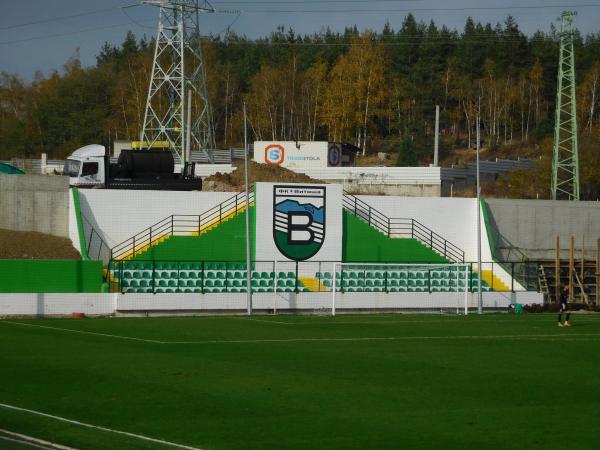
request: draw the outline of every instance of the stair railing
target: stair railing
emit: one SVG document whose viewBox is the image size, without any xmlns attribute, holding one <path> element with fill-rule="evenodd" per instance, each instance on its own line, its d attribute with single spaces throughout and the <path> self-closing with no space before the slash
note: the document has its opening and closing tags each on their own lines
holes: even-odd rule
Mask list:
<svg viewBox="0 0 600 450">
<path fill-rule="evenodd" d="M 245 192 L 237 194 L 199 215 L 172 215 L 167 217 L 118 244 L 111 249 L 111 260 L 122 260 L 128 258 L 132 258 L 168 237 L 173 236 L 190 236 L 199 233 L 219 224 L 245 210 Z M 254 193 L 252 190 L 249 194 L 249 203 L 254 202 Z"/>
<path fill-rule="evenodd" d="M 409 218 L 390 218 L 354 195 L 344 191 L 343 198 L 343 208 L 354 214 L 354 215 L 374 228 L 389 237 L 393 238 L 403 237 L 415 239 L 422 243 L 429 248 L 453 262 L 464 262 L 465 258 L 464 251 L 415 219 Z"/>
</svg>

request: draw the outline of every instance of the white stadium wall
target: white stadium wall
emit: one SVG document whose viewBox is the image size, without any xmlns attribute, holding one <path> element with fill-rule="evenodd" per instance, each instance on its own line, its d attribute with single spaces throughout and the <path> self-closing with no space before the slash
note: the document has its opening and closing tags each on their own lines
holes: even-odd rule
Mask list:
<svg viewBox="0 0 600 450">
<path fill-rule="evenodd" d="M 354 193 L 369 195 L 380 195 L 426 197 L 441 197 L 441 173 L 439 167 L 341 167 L 311 168 L 294 168 L 293 170 L 319 180 L 341 183 L 344 189 Z"/>
<path fill-rule="evenodd" d="M 0 294 L 0 316 L 38 316 L 69 315 L 75 313 L 82 313 L 90 315 L 107 315 L 114 314 L 117 308 L 117 298 L 122 294 L 59 293 L 48 294 L 46 293 L 25 293 L 21 294 Z"/>
<path fill-rule="evenodd" d="M 81 212 L 101 236 L 108 246 L 112 247 L 172 214 L 201 214 L 236 194 L 229 192 L 190 192 L 81 189 L 80 194 Z M 391 218 L 413 218 L 463 250 L 466 261 L 473 262 L 477 260 L 476 212 L 477 204 L 475 199 L 463 198 L 409 197 L 385 196 L 358 196 L 361 200 Z M 341 186 L 336 184 L 324 185 L 332 196 L 327 205 L 327 224 L 326 240 L 338 243 L 324 245 L 320 251 L 311 261 L 326 261 L 341 260 L 341 201 L 333 198 L 341 198 Z M 272 202 L 272 184 L 265 184 L 267 190 L 264 195 L 270 196 L 262 210 L 259 202 L 257 206 L 257 260 L 286 260 L 273 243 Z M 493 261 L 484 219 L 481 215 L 482 261 L 487 262 Z M 494 265 L 494 274 L 507 285 L 511 286 L 511 277 L 498 265 Z M 523 289 L 517 284 L 514 289 Z M 70 226 L 74 239 L 74 228 Z M 483 270 L 492 268 L 484 265 Z M 75 219 L 71 213 L 70 221 Z"/>
<path fill-rule="evenodd" d="M 128 294 L 113 293 L 109 294 L 0 294 L 0 316 L 64 316 L 79 312 L 87 315 L 140 314 L 153 313 L 157 314 L 190 313 L 241 312 L 246 310 L 247 297 L 245 293 L 211 294 Z M 336 294 L 336 312 L 340 313 L 346 310 L 407 310 L 423 308 L 453 310 L 458 310 L 461 314 L 464 307 L 464 295 L 444 293 L 352 293 Z M 329 315 L 332 305 L 332 293 L 268 293 L 255 293 L 253 297 L 253 306 L 256 311 L 269 311 L 275 308 L 279 311 L 294 311 L 317 312 Z M 484 308 L 504 309 L 514 302 L 526 305 L 543 303 L 543 294 L 534 292 L 499 293 L 495 292 L 484 292 L 483 297 Z M 477 307 L 477 294 L 468 294 L 467 304 L 471 311 Z"/>
<path fill-rule="evenodd" d="M 106 244 L 110 247 L 114 246 L 167 217 L 173 214 L 189 215 L 198 215 L 230 198 L 236 194 L 232 192 L 188 192 L 132 190 L 86 189 L 79 189 L 81 213 L 99 233 Z"/>
<path fill-rule="evenodd" d="M 470 198 L 401 197 L 389 196 L 359 196 L 360 199 L 390 218 L 407 218 L 417 220 L 421 223 L 464 251 L 466 262 L 477 262 L 477 200 Z M 493 261 L 486 225 L 482 211 L 480 215 L 481 223 L 481 256 L 482 262 L 489 262 Z M 494 275 L 509 287 L 512 283 L 512 277 L 506 270 L 496 263 L 493 267 Z M 492 269 L 491 264 L 483 264 L 483 271 Z M 521 285 L 515 282 L 513 286 L 517 290 L 524 289 Z"/>
<path fill-rule="evenodd" d="M 93 225 L 109 246 L 113 246 L 172 214 L 200 214 L 235 195 L 231 192 L 183 192 L 161 191 L 79 189 L 81 212 Z M 413 218 L 465 251 L 466 260 L 473 261 L 477 260 L 476 215 L 477 205 L 475 199 L 461 198 L 408 197 L 386 196 L 358 196 L 361 200 L 391 218 Z M 482 260 L 491 262 L 491 254 L 485 226 L 485 222 L 482 217 Z M 266 233 L 272 241 L 272 223 L 257 222 L 257 230 Z M 331 218 L 337 217 L 336 208 L 340 210 L 341 217 L 341 199 L 339 204 L 326 205 Z M 259 259 L 275 259 L 276 253 L 261 254 Z M 265 211 L 258 211 L 258 221 L 266 214 L 269 205 L 265 204 Z M 326 185 L 328 190 L 341 190 L 340 185 Z M 331 226 L 338 226 L 341 234 L 341 219 L 340 224 Z M 75 220 L 75 216 L 71 214 L 70 221 Z"/>
<path fill-rule="evenodd" d="M 477 261 L 477 243 L 476 226 L 477 204 L 476 199 L 466 198 L 451 198 L 376 196 L 358 196 L 361 200 L 390 218 L 407 218 L 417 220 L 455 245 L 464 250 L 466 261 Z M 487 235 L 483 229 L 482 236 L 482 260 L 491 260 L 491 255 L 487 241 Z M 484 223 L 482 219 L 482 228 Z"/>
</svg>

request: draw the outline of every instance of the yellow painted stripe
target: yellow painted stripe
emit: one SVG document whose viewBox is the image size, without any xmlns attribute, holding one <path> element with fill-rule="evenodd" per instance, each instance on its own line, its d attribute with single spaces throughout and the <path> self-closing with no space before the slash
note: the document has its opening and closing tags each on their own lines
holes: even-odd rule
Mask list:
<svg viewBox="0 0 600 450">
<path fill-rule="evenodd" d="M 319 290 L 319 281 L 317 278 L 305 277 L 298 277 L 299 280 L 305 288 L 306 288 L 311 292 L 318 292 Z M 323 287 L 321 284 L 321 288 L 323 291 Z"/>
<path fill-rule="evenodd" d="M 178 236 L 182 235 L 195 236 L 200 236 L 237 215 L 245 211 L 245 203 L 242 203 L 235 208 L 228 210 L 222 215 L 220 219 L 218 217 L 202 225 L 199 229 L 188 234 L 178 234 Z M 171 235 L 166 235 L 152 242 L 152 244 L 145 244 L 135 248 L 135 255 L 137 256 L 146 251 L 151 247 L 163 242 L 168 239 Z M 134 252 L 130 251 L 123 254 L 119 260 L 124 261 L 132 259 L 134 256 Z M 250 202 L 250 207 L 254 207 L 254 202 Z"/>
<path fill-rule="evenodd" d="M 493 274 L 491 270 L 482 270 L 482 279 L 487 283 L 489 287 L 493 288 L 496 291 L 508 291 L 509 287 L 501 280 L 497 276 Z"/>
</svg>

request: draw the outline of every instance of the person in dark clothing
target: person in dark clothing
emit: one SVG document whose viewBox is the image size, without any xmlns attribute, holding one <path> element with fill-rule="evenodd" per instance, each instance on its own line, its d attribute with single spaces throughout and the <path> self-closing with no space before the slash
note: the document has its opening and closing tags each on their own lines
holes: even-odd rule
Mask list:
<svg viewBox="0 0 600 450">
<path fill-rule="evenodd" d="M 570 310 L 568 304 L 570 285 L 566 284 L 562 290 L 560 296 L 560 307 L 558 315 L 558 327 L 571 327 L 570 318 Z M 561 321 L 563 311 L 566 315 L 564 323 Z"/>
</svg>

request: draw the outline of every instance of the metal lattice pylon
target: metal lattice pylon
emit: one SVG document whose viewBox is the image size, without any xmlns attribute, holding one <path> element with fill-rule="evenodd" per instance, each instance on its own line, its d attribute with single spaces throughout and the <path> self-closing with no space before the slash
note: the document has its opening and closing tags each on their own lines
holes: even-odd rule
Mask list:
<svg viewBox="0 0 600 450">
<path fill-rule="evenodd" d="M 558 199 L 579 200 L 580 196 L 579 189 L 579 170 L 576 109 L 576 91 L 575 76 L 573 12 L 563 12 L 561 16 L 560 51 L 556 108 L 555 131 L 553 154 L 552 199 Z"/>
<path fill-rule="evenodd" d="M 159 20 L 152 71 L 141 134 L 141 145 L 146 148 L 169 147 L 182 161 L 186 161 L 186 141 L 188 134 L 190 150 L 204 152 L 210 161 L 210 150 L 214 148 L 214 136 L 207 92 L 205 68 L 200 43 L 198 18 L 200 12 L 214 12 L 213 7 L 206 1 L 200 6 L 197 0 L 148 0 L 143 3 L 160 7 Z M 191 114 L 189 119 L 190 129 L 187 134 L 188 110 Z"/>
</svg>

